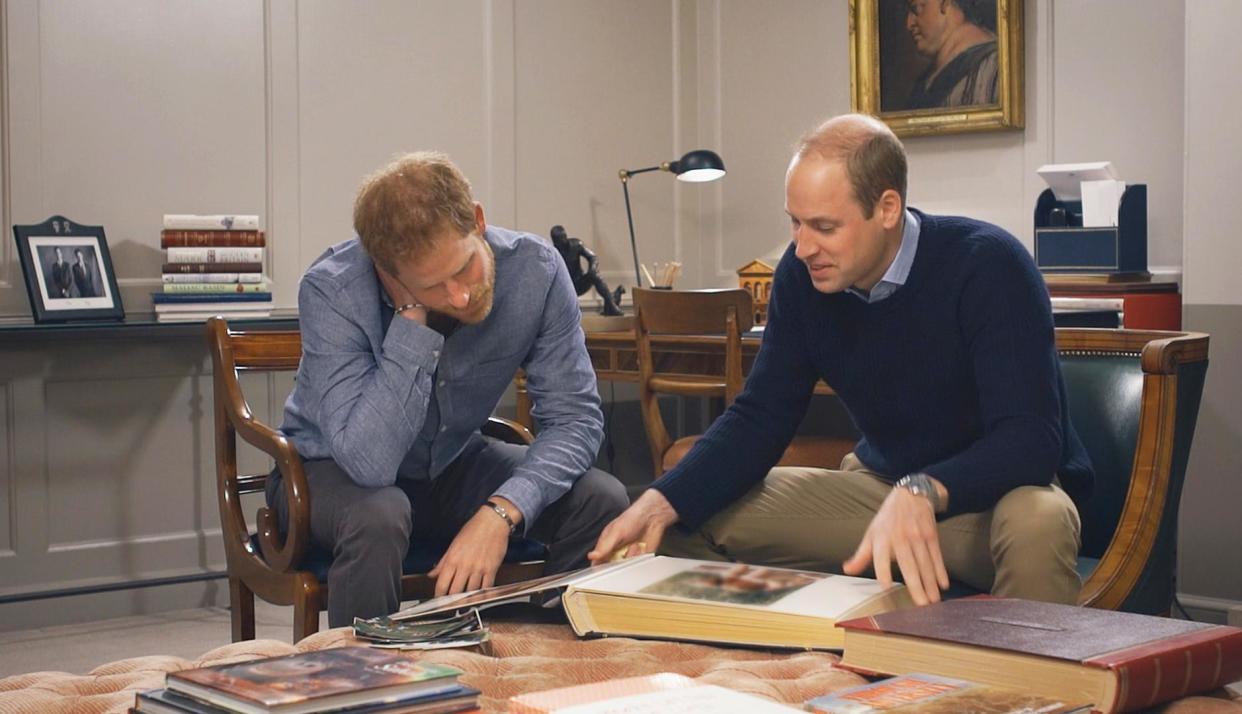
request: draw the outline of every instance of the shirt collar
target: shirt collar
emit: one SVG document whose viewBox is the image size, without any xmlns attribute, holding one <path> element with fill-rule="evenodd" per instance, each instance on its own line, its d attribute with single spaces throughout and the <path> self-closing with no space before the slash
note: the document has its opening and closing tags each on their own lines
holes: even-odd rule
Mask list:
<svg viewBox="0 0 1242 714">
<path fill-rule="evenodd" d="M 901 243 L 898 251 L 882 278 L 868 293 L 853 287 L 847 288 L 847 291 L 868 303 L 878 302 L 890 296 L 907 281 L 917 250 L 920 226 L 919 218 L 907 208 L 904 212 L 904 223 Z"/>
</svg>

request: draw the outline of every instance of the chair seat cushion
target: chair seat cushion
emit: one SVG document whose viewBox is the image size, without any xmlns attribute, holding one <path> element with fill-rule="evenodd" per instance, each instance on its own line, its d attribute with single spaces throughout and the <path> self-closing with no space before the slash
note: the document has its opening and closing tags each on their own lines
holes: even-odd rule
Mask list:
<svg viewBox="0 0 1242 714">
<path fill-rule="evenodd" d="M 447 549 L 449 541 L 436 542 L 421 540 L 412 542 L 401 567 L 403 574 L 425 573 L 433 568 Z M 545 559 L 547 552 L 546 546 L 538 541 L 519 537 L 510 539 L 504 563 L 518 563 Z M 306 555 L 299 569 L 309 571 L 322 583 L 327 582 L 327 576 L 333 557 L 329 550 L 313 546 Z M 252 535 L 251 540 L 256 552 L 261 552 L 256 534 Z"/>
</svg>

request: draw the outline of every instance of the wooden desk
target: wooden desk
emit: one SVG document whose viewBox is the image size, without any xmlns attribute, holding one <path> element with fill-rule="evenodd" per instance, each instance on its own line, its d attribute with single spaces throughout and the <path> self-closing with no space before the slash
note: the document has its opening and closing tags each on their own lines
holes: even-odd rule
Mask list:
<svg viewBox="0 0 1242 714">
<path fill-rule="evenodd" d="M 1095 283 L 1047 274 L 1045 278 L 1052 297 L 1123 298 L 1124 328 L 1131 329 L 1181 330 L 1181 296 L 1176 282 L 1157 280 L 1137 282 Z"/>
<path fill-rule="evenodd" d="M 724 337 L 711 335 L 695 336 L 653 336 L 653 358 L 659 371 L 716 382 L 724 373 Z M 634 333 L 630 331 L 604 332 L 588 332 L 586 334 L 586 347 L 599 380 L 638 383 L 637 349 Z M 527 392 L 525 375 L 520 371 L 516 378 L 516 420 L 528 427 L 532 427 L 530 412 L 531 403 Z M 756 334 L 743 336 L 743 372 L 748 375 L 760 347 L 761 336 Z M 816 385 L 815 394 L 828 395 L 835 393 L 822 381 Z"/>
</svg>

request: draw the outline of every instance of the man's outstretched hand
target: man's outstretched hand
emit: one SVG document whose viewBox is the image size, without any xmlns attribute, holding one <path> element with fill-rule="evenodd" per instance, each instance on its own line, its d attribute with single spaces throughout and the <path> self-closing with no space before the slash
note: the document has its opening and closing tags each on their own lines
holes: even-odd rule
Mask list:
<svg viewBox="0 0 1242 714">
<path fill-rule="evenodd" d="M 926 498 L 902 488 L 893 488 L 870 523 L 857 550 L 843 565 L 843 571 L 849 575 L 858 575 L 864 572 L 869 564 L 873 563 L 877 580 L 886 587 L 892 584 L 891 563 L 896 561 L 906 585 L 916 606 L 940 601 L 940 591 L 949 587 L 949 581 L 938 539 L 937 525 L 931 502 Z"/>
<path fill-rule="evenodd" d="M 509 533 L 509 524 L 488 506 L 482 506 L 457 534 L 441 559 L 428 575 L 436 579 L 435 597 L 492 586 L 508 547 Z M 514 505 L 505 499 L 496 496 L 495 500 L 503 506 L 516 523 L 521 523 L 522 515 Z"/>
<path fill-rule="evenodd" d="M 604 528 L 594 548 L 587 556 L 593 565 L 608 561 L 616 556 L 631 557 L 657 551 L 667 527 L 679 520 L 677 514 L 664 496 L 658 490 L 648 489 L 628 508 Z"/>
</svg>

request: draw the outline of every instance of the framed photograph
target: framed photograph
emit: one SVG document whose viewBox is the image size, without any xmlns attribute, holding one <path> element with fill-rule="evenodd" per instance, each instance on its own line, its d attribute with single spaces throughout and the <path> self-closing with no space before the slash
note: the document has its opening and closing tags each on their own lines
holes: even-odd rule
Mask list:
<svg viewBox="0 0 1242 714">
<path fill-rule="evenodd" d="M 123 320 L 124 312 L 103 228 L 99 226 L 83 226 L 61 216 L 55 216 L 37 225 L 14 225 L 13 229 L 35 322 L 62 322 L 84 320 Z"/>
<path fill-rule="evenodd" d="M 851 70 L 852 108 L 856 111 L 874 115 L 886 122 L 898 135 L 920 135 L 991 130 L 1018 129 L 1024 127 L 1023 0 L 850 0 Z"/>
</svg>

